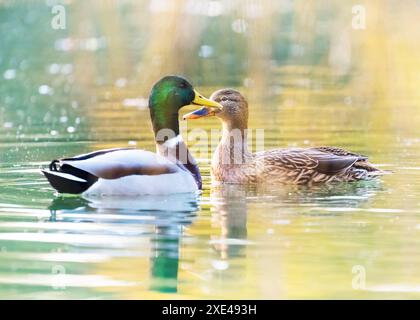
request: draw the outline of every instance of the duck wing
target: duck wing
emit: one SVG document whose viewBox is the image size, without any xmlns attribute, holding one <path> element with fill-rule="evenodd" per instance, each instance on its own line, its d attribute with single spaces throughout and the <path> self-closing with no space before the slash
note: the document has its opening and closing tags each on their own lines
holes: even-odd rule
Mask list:
<svg viewBox="0 0 420 320">
<path fill-rule="evenodd" d="M 106 179 L 116 179 L 132 175 L 158 175 L 178 172 L 180 167 L 166 159 L 154 153 L 148 151 L 128 148 L 112 149 L 102 150 L 69 158 L 54 160 L 50 163 L 49 170 L 42 170 L 42 172 L 47 178 L 52 186 L 58 191 L 64 193 L 80 193 L 85 191 L 96 182 L 99 178 Z"/>
<path fill-rule="evenodd" d="M 345 156 L 341 156 L 333 154 L 326 153 L 324 154 L 320 154 L 308 155 L 318 163 L 314 168 L 314 170 L 320 173 L 331 175 L 338 173 L 347 169 L 354 165 L 358 161 L 358 157 L 349 155 Z"/>
<path fill-rule="evenodd" d="M 149 151 L 134 149 L 112 149 L 110 150 L 103 150 L 95 153 L 95 155 L 87 157 L 84 155 L 71 158 L 67 158 L 59 160 L 61 167 L 70 166 L 84 171 L 103 179 L 116 179 L 130 175 L 157 175 L 177 172 L 179 167 L 163 157 Z"/>
<path fill-rule="evenodd" d="M 358 161 L 359 156 L 353 155 L 339 155 L 319 150 L 315 148 L 310 148 L 306 149 L 298 149 L 276 150 L 269 151 L 265 153 L 264 158 L 265 163 L 272 166 L 276 166 L 280 165 L 290 170 L 313 170 L 317 172 L 329 175 L 332 175 L 347 169 L 351 167 L 354 163 Z"/>
<path fill-rule="evenodd" d="M 358 157 L 358 161 L 367 160 L 368 158 L 367 156 L 354 153 L 348 151 L 344 149 L 338 147 L 322 146 L 321 147 L 317 147 L 311 148 L 309 149 L 317 150 L 323 152 L 332 154 L 338 156 L 351 156 Z"/>
<path fill-rule="evenodd" d="M 365 170 L 369 172 L 377 172 L 381 171 L 369 162 L 367 156 L 354 153 L 348 151 L 344 149 L 336 147 L 331 147 L 324 146 L 320 147 L 313 148 L 311 149 L 317 150 L 338 156 L 342 156 L 344 157 L 351 156 L 359 158 L 356 161 L 353 165 L 354 168 Z"/>
</svg>

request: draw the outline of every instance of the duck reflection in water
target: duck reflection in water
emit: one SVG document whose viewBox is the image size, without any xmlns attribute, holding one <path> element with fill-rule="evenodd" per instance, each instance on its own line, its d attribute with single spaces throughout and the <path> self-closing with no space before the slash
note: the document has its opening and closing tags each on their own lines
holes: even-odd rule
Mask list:
<svg viewBox="0 0 420 320">
<path fill-rule="evenodd" d="M 221 184 L 223 185 L 214 186 L 211 191 L 211 202 L 213 203 L 212 212 L 212 223 L 220 226 L 221 231 L 220 238 L 212 240 L 214 249 L 218 252 L 221 259 L 226 259 L 236 257 L 245 257 L 246 254 L 244 250 L 247 238 L 247 196 L 250 191 L 250 187 L 242 185 L 237 185 Z"/>
<path fill-rule="evenodd" d="M 107 244 L 89 247 L 89 252 L 101 254 L 105 251 L 111 258 L 110 262 L 99 266 L 101 271 L 111 265 L 115 273 L 115 266 L 121 265 L 116 278 L 122 277 L 139 282 L 141 287 L 147 290 L 168 293 L 178 292 L 179 278 L 180 250 L 185 227 L 191 224 L 195 219 L 198 208 L 197 195 L 150 196 L 137 199 L 120 197 L 98 197 L 92 198 L 70 197 L 57 197 L 50 206 L 51 216 L 49 221 L 68 222 L 75 223 L 75 227 L 66 232 L 95 237 L 99 233 L 104 236 L 119 236 L 126 240 L 135 240 L 132 246 L 132 242 L 116 243 L 118 250 Z M 309 188 L 303 187 L 261 187 L 233 185 L 221 185 L 212 187 L 209 201 L 213 226 L 216 225 L 220 232 L 214 231 L 210 243 L 214 251 L 207 280 L 211 281 L 220 280 L 222 289 L 227 287 L 221 284 L 228 280 L 238 284 L 247 275 L 245 259 L 251 259 L 247 254 L 249 246 L 263 245 L 264 235 L 257 226 L 261 220 L 268 222 L 278 219 L 280 215 L 293 219 L 296 215 L 317 214 L 339 215 L 346 214 L 346 210 L 317 212 L 316 208 L 335 207 L 357 207 L 366 204 L 382 188 L 380 183 L 371 181 Z M 82 227 L 78 228 L 76 223 L 96 223 L 100 230 Z M 127 260 L 140 267 L 149 266 L 149 270 L 127 267 Z M 74 250 L 74 253 L 80 253 L 80 246 L 66 246 L 66 250 Z M 255 205 L 259 207 L 258 211 L 253 210 L 252 218 L 247 214 Z M 86 264 L 86 268 L 75 272 L 92 272 Z M 147 244 L 143 247 L 137 247 L 144 239 Z M 142 257 L 146 255 L 150 257 L 150 264 Z M 276 241 L 284 241 L 279 236 Z M 73 271 L 69 265 L 68 269 L 69 273 Z"/>
<path fill-rule="evenodd" d="M 101 223 L 104 214 L 113 215 L 112 224 L 128 225 L 127 224 L 148 226 L 152 225 L 154 233 L 147 232 L 151 245 L 152 252 L 149 253 L 150 259 L 150 270 L 149 279 L 139 279 L 143 282 L 149 282 L 149 290 L 167 293 L 176 293 L 178 288 L 179 250 L 184 227 L 191 224 L 195 218 L 198 209 L 197 194 L 176 194 L 161 196 L 144 196 L 140 198 L 120 197 L 93 197 L 89 198 L 75 197 L 56 197 L 49 207 L 51 213 L 50 221 L 82 222 Z M 79 219 L 77 213 L 83 214 Z M 91 213 L 87 219 L 86 213 Z M 127 237 L 133 236 L 127 233 Z M 117 218 L 120 213 L 121 219 Z"/>
<path fill-rule="evenodd" d="M 246 246 L 253 241 L 248 238 L 247 224 L 248 214 L 248 206 L 254 203 L 263 203 L 263 207 L 260 211 L 262 216 L 256 219 L 269 219 L 269 217 L 276 217 L 283 212 L 287 211 L 288 206 L 302 205 L 302 208 L 315 207 L 357 207 L 369 201 L 382 187 L 381 182 L 376 180 L 362 181 L 351 183 L 338 183 L 313 187 L 276 185 L 262 186 L 252 186 L 229 184 L 223 184 L 212 186 L 210 200 L 213 205 L 211 209 L 212 213 L 212 223 L 221 228 L 220 238 L 212 238 L 213 247 L 218 253 L 219 259 L 226 260 L 231 258 L 246 257 Z M 307 214 L 305 209 L 301 214 Z"/>
</svg>

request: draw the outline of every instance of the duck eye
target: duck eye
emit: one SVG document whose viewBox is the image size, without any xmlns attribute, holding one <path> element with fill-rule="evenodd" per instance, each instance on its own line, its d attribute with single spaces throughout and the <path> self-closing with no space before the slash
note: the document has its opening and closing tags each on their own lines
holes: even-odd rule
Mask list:
<svg viewBox="0 0 420 320">
<path fill-rule="evenodd" d="M 221 98 L 221 101 L 227 101 L 228 99 L 228 98 L 224 96 L 224 97 Z"/>
<path fill-rule="evenodd" d="M 177 86 L 181 88 L 186 88 L 187 86 L 188 85 L 184 82 L 182 82 Z"/>
</svg>

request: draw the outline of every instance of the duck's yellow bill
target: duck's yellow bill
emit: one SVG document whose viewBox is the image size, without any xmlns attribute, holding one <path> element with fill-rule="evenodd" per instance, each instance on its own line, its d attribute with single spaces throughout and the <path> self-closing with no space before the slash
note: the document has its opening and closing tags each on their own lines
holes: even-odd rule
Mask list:
<svg viewBox="0 0 420 320">
<path fill-rule="evenodd" d="M 195 119 L 207 116 L 215 115 L 215 113 L 222 110 L 222 105 L 217 102 L 210 100 L 206 98 L 200 94 L 195 90 L 194 89 L 195 95 L 195 97 L 193 101 L 192 100 L 192 105 L 200 105 L 203 107 L 199 109 L 189 113 L 183 116 L 183 119 Z"/>
</svg>

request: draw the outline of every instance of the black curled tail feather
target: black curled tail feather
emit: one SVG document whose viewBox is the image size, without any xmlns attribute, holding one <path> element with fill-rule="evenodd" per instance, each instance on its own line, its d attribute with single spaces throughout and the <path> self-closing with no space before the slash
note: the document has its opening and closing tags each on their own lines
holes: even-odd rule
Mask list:
<svg viewBox="0 0 420 320">
<path fill-rule="evenodd" d="M 57 167 L 57 163 L 60 163 L 60 161 L 56 159 L 57 160 L 53 160 L 49 165 L 50 172 L 51 171 L 59 171 L 59 169 Z"/>
</svg>

